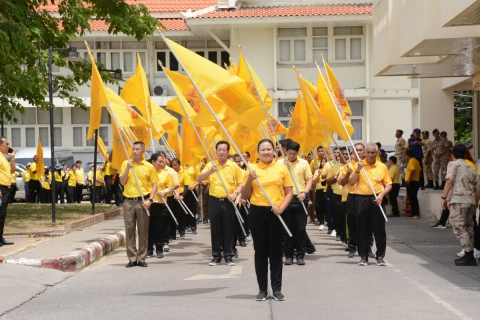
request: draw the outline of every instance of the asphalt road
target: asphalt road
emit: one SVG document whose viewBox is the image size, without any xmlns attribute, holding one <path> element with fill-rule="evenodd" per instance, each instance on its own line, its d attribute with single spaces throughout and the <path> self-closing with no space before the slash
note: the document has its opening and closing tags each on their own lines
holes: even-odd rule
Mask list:
<svg viewBox="0 0 480 320">
<path fill-rule="evenodd" d="M 454 252 L 459 251 L 451 230 L 442 230 L 431 236 L 444 237 L 449 241 L 444 249 L 440 249 L 434 244 L 430 243 L 431 248 L 422 248 L 400 237 L 410 238 L 432 231 L 426 227 L 413 228 L 402 220 L 389 222 L 388 232 L 389 236 L 385 267 L 379 267 L 371 261 L 369 266 L 361 267 L 357 265 L 359 258 L 348 259 L 339 242 L 334 241 L 325 231 L 321 232 L 309 224 L 309 233 L 318 253 L 306 257 L 306 266 L 285 266 L 283 276 L 283 290 L 286 300 L 282 302 L 272 301 L 257 302 L 253 299 L 258 292 L 253 263 L 253 246 L 251 241 L 246 248 L 239 247 L 240 258 L 234 260 L 237 266 L 229 267 L 224 264 L 214 267 L 208 266 L 211 256 L 209 229 L 202 224 L 197 235 L 187 234 L 187 240 L 177 240 L 171 245 L 172 251 L 162 259 L 148 258 L 149 268 L 124 268 L 127 261 L 124 247 L 118 250 L 89 267 L 48 288 L 41 294 L 3 316 L 6 319 L 237 319 L 406 319 L 479 319 L 478 302 L 480 298 L 480 267 L 453 267 Z M 423 252 L 431 252 L 438 249 L 438 256 L 453 256 L 443 262 Z"/>
</svg>

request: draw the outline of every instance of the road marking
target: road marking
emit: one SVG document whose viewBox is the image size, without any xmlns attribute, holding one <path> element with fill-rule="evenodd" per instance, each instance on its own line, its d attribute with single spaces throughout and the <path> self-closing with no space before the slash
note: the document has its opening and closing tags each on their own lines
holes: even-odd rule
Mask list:
<svg viewBox="0 0 480 320">
<path fill-rule="evenodd" d="M 188 278 L 182 280 L 204 280 L 219 279 L 240 278 L 241 276 L 242 270 L 242 266 L 233 266 L 231 269 L 229 274 L 217 275 L 201 274 Z"/>
</svg>

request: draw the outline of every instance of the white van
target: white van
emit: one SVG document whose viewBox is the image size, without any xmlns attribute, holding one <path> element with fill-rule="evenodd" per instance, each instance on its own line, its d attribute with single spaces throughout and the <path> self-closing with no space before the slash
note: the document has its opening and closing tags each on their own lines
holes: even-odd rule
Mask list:
<svg viewBox="0 0 480 320">
<path fill-rule="evenodd" d="M 55 157 L 55 164 L 67 164 L 69 168 L 70 166 L 75 163 L 72 152 L 69 148 L 65 147 L 55 147 L 54 151 Z M 37 148 L 23 148 L 15 152 L 15 158 L 16 164 L 20 164 L 26 166 L 28 163 L 33 161 L 33 156 L 36 155 Z M 51 151 L 50 147 L 43 147 L 44 163 L 45 166 L 51 166 Z"/>
</svg>

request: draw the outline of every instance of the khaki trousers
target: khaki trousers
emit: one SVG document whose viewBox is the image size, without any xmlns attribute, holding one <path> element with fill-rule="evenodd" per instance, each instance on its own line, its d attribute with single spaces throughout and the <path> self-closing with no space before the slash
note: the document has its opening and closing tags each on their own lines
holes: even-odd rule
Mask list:
<svg viewBox="0 0 480 320">
<path fill-rule="evenodd" d="M 132 262 L 136 261 L 140 261 L 144 262 L 145 260 L 148 242 L 149 217 L 146 212 L 146 211 L 142 206 L 142 201 L 137 201 L 125 199 L 123 203 L 123 210 L 126 236 L 125 238 L 126 250 L 128 259 Z M 136 245 L 136 229 L 138 229 L 138 251 Z"/>
</svg>

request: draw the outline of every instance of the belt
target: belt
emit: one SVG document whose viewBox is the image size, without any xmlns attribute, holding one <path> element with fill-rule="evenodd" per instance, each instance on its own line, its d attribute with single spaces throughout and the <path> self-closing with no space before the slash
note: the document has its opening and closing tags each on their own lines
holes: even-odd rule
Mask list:
<svg viewBox="0 0 480 320">
<path fill-rule="evenodd" d="M 212 196 L 209 196 L 219 201 L 226 201 L 227 200 L 228 202 L 228 198 L 224 197 L 226 198 L 220 198 Z"/>
<path fill-rule="evenodd" d="M 124 197 L 125 200 L 137 201 L 141 201 L 142 199 L 142 197 L 138 196 L 140 197 L 135 197 L 131 198 L 127 197 Z M 146 194 L 148 195 L 144 195 L 143 198 L 144 199 L 148 199 L 150 198 L 150 194 Z"/>
<path fill-rule="evenodd" d="M 0 184 L 0 188 L 5 188 L 10 189 L 11 186 L 1 185 Z"/>
</svg>

